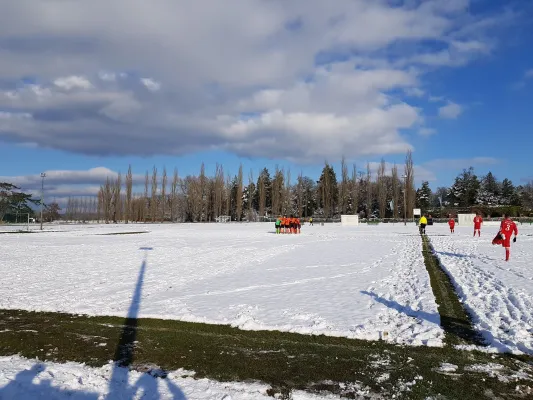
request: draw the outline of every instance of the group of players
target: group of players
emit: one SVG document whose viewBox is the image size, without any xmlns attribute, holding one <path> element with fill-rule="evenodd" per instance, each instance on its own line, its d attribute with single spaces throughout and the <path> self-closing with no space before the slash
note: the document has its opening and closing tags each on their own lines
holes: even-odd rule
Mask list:
<svg viewBox="0 0 533 400">
<path fill-rule="evenodd" d="M 276 219 L 275 226 L 276 230 L 276 234 L 299 234 L 301 231 L 301 222 L 299 218 L 293 216 L 289 217 L 285 216 L 280 216 Z"/>
<path fill-rule="evenodd" d="M 492 245 L 501 245 L 505 248 L 506 252 L 506 257 L 505 261 L 509 261 L 510 256 L 511 238 L 514 235 L 512 242 L 516 242 L 516 238 L 518 234 L 518 230 L 515 222 L 511 220 L 509 215 L 504 214 L 500 226 L 498 233 L 492 241 Z M 477 232 L 479 238 L 481 234 L 481 227 L 483 223 L 483 219 L 480 213 L 477 213 L 473 220 L 474 226 L 474 231 L 473 236 L 475 237 Z M 451 233 L 454 233 L 455 224 L 455 220 L 450 214 L 450 218 L 448 222 L 450 229 Z"/>
</svg>

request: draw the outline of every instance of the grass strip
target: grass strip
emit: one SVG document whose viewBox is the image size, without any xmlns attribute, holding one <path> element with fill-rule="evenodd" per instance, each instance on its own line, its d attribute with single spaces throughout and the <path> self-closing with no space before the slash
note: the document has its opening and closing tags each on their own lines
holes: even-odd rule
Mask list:
<svg viewBox="0 0 533 400">
<path fill-rule="evenodd" d="M 422 235 L 424 260 L 430 279 L 430 283 L 438 306 L 438 310 L 441 320 L 441 325 L 446 334 L 445 339 L 445 343 L 449 345 L 469 344 L 480 345 L 484 345 L 485 343 L 482 336 L 474 329 L 471 317 L 459 299 L 453 283 L 448 275 L 442 267 L 427 235 Z"/>
<path fill-rule="evenodd" d="M 273 331 L 245 331 L 223 325 L 201 324 L 167 320 L 145 319 L 126 320 L 115 317 L 94 317 L 56 313 L 31 312 L 16 310 L 0 310 L 0 355 L 20 354 L 25 357 L 58 362 L 72 361 L 83 362 L 92 366 L 101 366 L 127 353 L 129 368 L 143 371 L 154 365 L 166 371 L 182 368 L 195 371 L 198 378 L 209 378 L 221 381 L 260 381 L 271 385 L 270 394 L 290 398 L 291 391 L 297 389 L 312 392 L 330 392 L 349 398 L 421 399 L 434 398 L 467 400 L 485 398 L 487 393 L 504 398 L 527 398 L 527 388 L 533 388 L 533 358 L 503 354 L 493 355 L 485 353 L 460 351 L 448 346 L 440 348 L 401 346 L 381 341 L 368 341 L 322 336 L 303 335 Z M 487 365 L 494 362 L 503 366 L 499 371 L 500 377 L 468 369 L 473 365 Z M 457 365 L 457 370 L 453 372 L 438 370 L 443 362 Z"/>
</svg>

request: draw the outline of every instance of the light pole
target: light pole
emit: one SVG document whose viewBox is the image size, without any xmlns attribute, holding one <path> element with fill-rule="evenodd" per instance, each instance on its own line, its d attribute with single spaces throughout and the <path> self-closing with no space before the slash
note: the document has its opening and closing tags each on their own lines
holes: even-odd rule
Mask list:
<svg viewBox="0 0 533 400">
<path fill-rule="evenodd" d="M 40 205 L 41 205 L 40 216 L 40 229 L 42 232 L 43 228 L 43 208 L 44 190 L 44 179 L 46 176 L 46 174 L 44 172 L 40 174 L 40 175 L 42 179 L 41 198 Z"/>
<path fill-rule="evenodd" d="M 404 180 L 404 226 L 406 226 L 406 197 L 407 187 L 407 183 L 406 178 L 407 180 L 407 175 L 403 175 L 402 177 Z"/>
</svg>

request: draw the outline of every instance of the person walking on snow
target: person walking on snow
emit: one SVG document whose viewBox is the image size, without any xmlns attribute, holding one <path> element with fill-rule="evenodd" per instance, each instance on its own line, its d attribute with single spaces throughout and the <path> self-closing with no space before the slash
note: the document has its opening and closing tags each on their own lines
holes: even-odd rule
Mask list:
<svg viewBox="0 0 533 400">
<path fill-rule="evenodd" d="M 480 236 L 480 232 L 481 226 L 483 222 L 483 219 L 480 213 L 476 213 L 476 215 L 473 220 L 474 224 L 474 236 L 473 234 L 474 238 L 477 230 L 478 236 L 479 238 Z"/>
<path fill-rule="evenodd" d="M 419 221 L 419 227 L 421 235 L 426 233 L 425 230 L 427 223 L 427 219 L 425 215 L 422 215 L 422 216 Z"/>
<path fill-rule="evenodd" d="M 448 221 L 448 223 L 450 230 L 451 233 L 454 233 L 455 221 L 455 219 L 450 216 L 452 215 L 448 216 L 450 217 Z"/>
<path fill-rule="evenodd" d="M 513 242 L 516 242 L 518 233 L 517 227 L 514 221 L 511 220 L 509 215 L 504 214 L 503 217 L 498 234 L 492 241 L 493 244 L 501 244 L 506 250 L 506 257 L 505 261 L 509 261 L 510 255 L 511 240 L 511 236 L 514 234 Z"/>
</svg>

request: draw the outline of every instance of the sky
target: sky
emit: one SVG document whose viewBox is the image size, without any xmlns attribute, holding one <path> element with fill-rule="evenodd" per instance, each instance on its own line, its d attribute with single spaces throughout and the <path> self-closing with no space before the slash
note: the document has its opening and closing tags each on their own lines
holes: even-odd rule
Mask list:
<svg viewBox="0 0 533 400">
<path fill-rule="evenodd" d="M 14 183 L 31 192 L 41 187 L 40 172 L 46 172 L 46 195 L 62 202 L 69 196 L 95 194 L 106 177 L 126 172 L 130 164 L 138 182 L 154 166 L 178 171 L 181 176 L 198 173 L 203 162 L 208 174 L 213 174 L 217 163 L 234 176 L 242 163 L 247 178 L 251 170 L 255 180 L 262 167 L 290 169 L 293 178 L 300 173 L 317 178 L 326 160 L 339 170 L 341 157 L 361 170 L 384 159 L 388 166 L 403 165 L 407 150 L 412 150 L 417 184 L 427 180 L 432 188 L 451 185 L 455 176 L 471 165 L 480 176 L 491 170 L 499 180 L 508 177 L 517 185 L 533 178 L 531 163 L 533 136 L 533 2 L 526 1 L 460 0 L 213 0 L 162 0 L 150 2 L 138 0 L 0 0 L 0 180 Z"/>
</svg>

